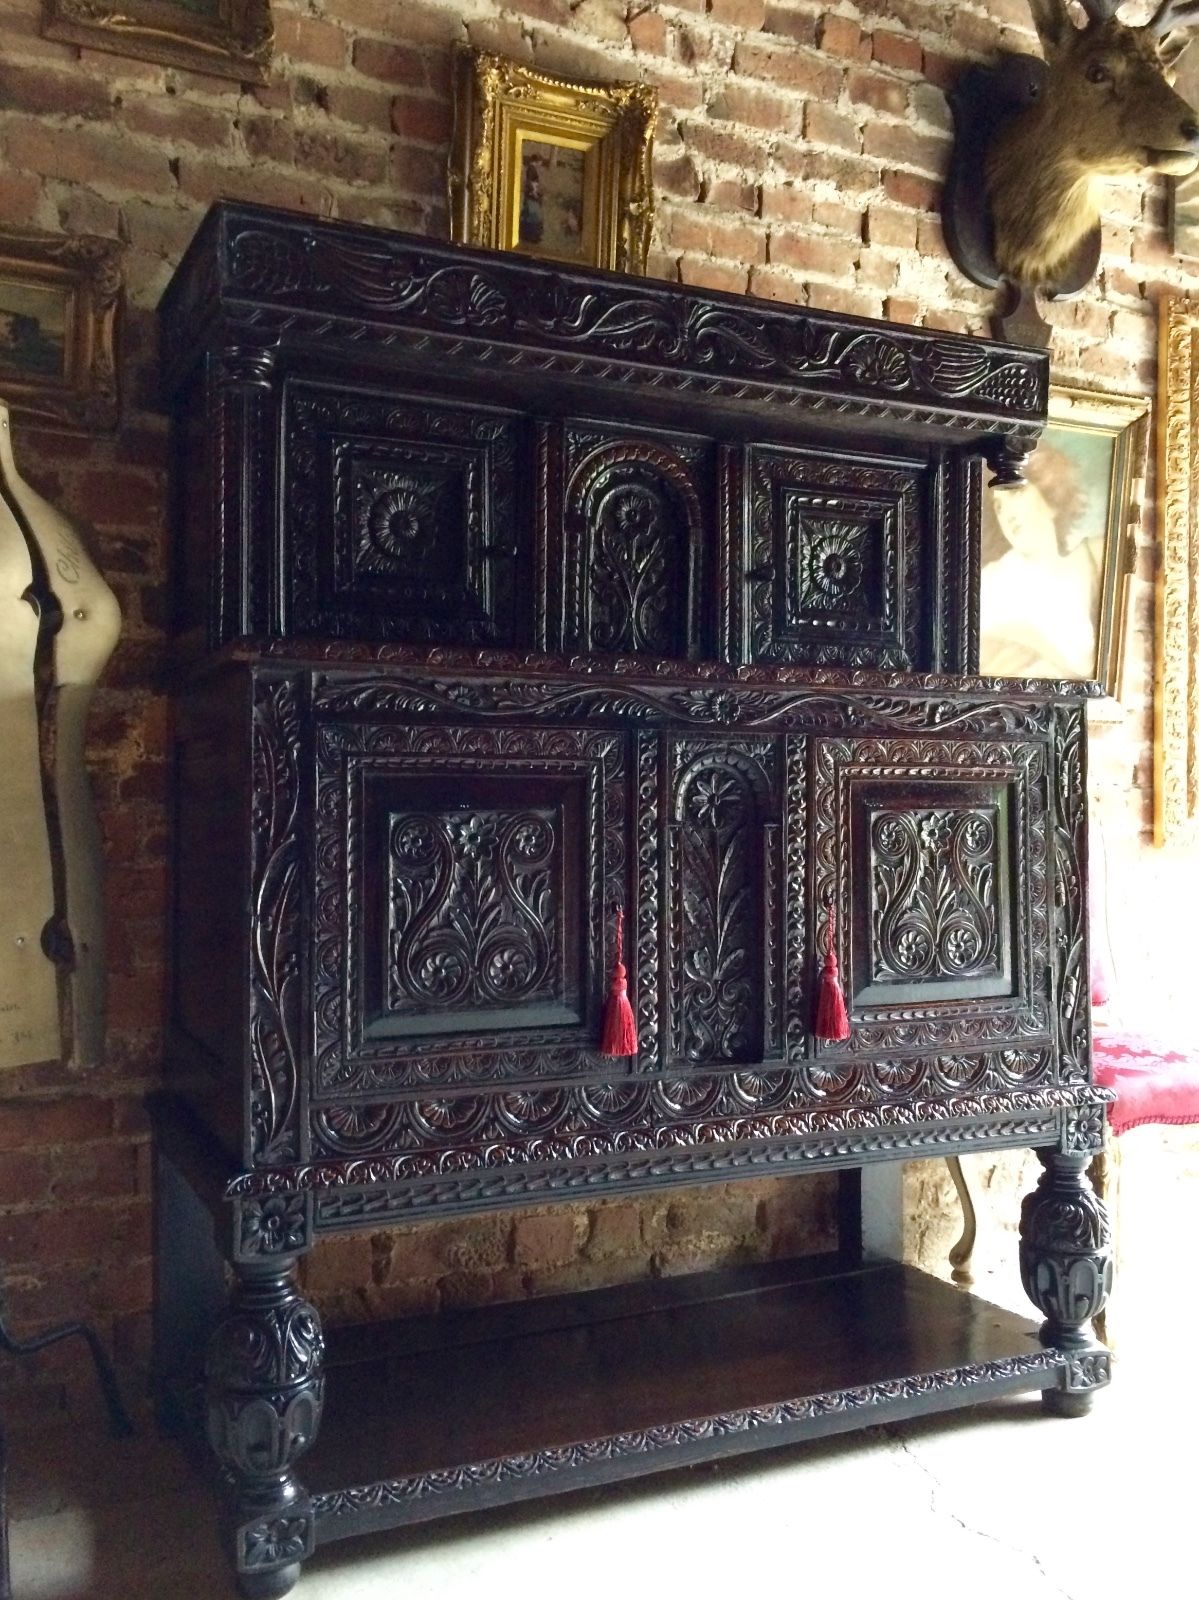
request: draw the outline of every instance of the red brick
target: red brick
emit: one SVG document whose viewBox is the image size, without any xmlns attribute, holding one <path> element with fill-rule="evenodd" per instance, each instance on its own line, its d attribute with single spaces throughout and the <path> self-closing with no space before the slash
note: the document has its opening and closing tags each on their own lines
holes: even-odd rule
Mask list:
<svg viewBox="0 0 1199 1600">
<path fill-rule="evenodd" d="M 27 226 L 32 224 L 34 212 L 42 191 L 40 178 L 34 175 L 0 171 L 0 213 L 11 226 Z"/>
<path fill-rule="evenodd" d="M 857 22 L 837 15 L 826 15 L 821 22 L 819 34 L 820 47 L 825 51 L 847 60 L 859 59 L 863 52 L 861 28 Z"/>
<path fill-rule="evenodd" d="M 126 1142 L 72 1147 L 56 1152 L 52 1159 L 52 1192 L 56 1201 L 71 1200 L 86 1203 L 96 1200 L 132 1197 L 137 1189 L 138 1147 Z"/>
<path fill-rule="evenodd" d="M 758 172 L 764 170 L 768 152 L 760 138 L 698 120 L 689 120 L 684 127 L 684 139 L 687 147 L 699 155 L 730 164 L 751 172 Z"/>
<path fill-rule="evenodd" d="M 949 140 L 918 134 L 908 128 L 879 122 L 871 122 L 864 130 L 863 151 L 867 156 L 876 155 L 888 161 L 904 163 L 933 176 L 941 176 L 948 158 Z"/>
<path fill-rule="evenodd" d="M 5 130 L 4 139 L 9 162 L 18 169 L 102 189 L 109 186 L 125 193 L 166 193 L 174 189 L 174 179 L 166 153 L 160 150 L 143 150 L 125 138 L 90 130 L 74 129 L 69 136 L 48 126 L 13 123 Z"/>
<path fill-rule="evenodd" d="M 918 40 L 903 34 L 875 30 L 872 36 L 872 53 L 874 59 L 884 65 L 913 73 L 921 73 L 923 62 L 923 50 Z"/>
<path fill-rule="evenodd" d="M 448 141 L 451 129 L 451 108 L 445 100 L 420 98 L 409 96 L 396 96 L 392 103 L 391 120 L 393 129 L 401 135 L 428 143 L 442 144 Z"/>
<path fill-rule="evenodd" d="M 760 209 L 761 189 L 759 185 L 743 182 L 737 179 L 705 179 L 699 196 L 703 203 L 719 209 L 741 210 L 756 215 Z"/>
<path fill-rule="evenodd" d="M 730 68 L 736 43 L 732 36 L 723 30 L 683 23 L 676 27 L 674 39 L 676 57 L 680 64 L 687 69 L 713 68 L 726 70 Z"/>
<path fill-rule="evenodd" d="M 330 117 L 366 129 L 376 129 L 385 133 L 390 127 L 391 94 L 387 90 L 349 85 L 331 84 L 324 88 L 323 105 Z"/>
<path fill-rule="evenodd" d="M 817 41 L 817 18 L 810 10 L 795 10 L 788 5 L 768 4 L 763 29 L 766 33 L 787 37 L 805 45 L 814 46 Z"/>
<path fill-rule="evenodd" d="M 846 154 L 832 154 L 802 146 L 788 147 L 781 143 L 776 149 L 776 160 L 782 169 L 797 178 L 806 181 L 831 183 L 844 193 L 864 194 L 877 188 L 882 178 L 878 164 Z"/>
<path fill-rule="evenodd" d="M 876 251 L 865 250 L 859 260 L 856 275 L 857 286 L 881 289 L 889 289 L 895 286 L 899 273 L 899 265 L 896 258 L 885 256 Z"/>
<path fill-rule="evenodd" d="M 86 473 L 79 484 L 85 501 L 91 508 L 93 518 L 97 523 L 122 522 L 131 517 L 141 520 L 157 521 L 160 515 L 162 486 L 158 480 L 127 469 L 104 469 Z"/>
<path fill-rule="evenodd" d="M 916 247 L 920 254 L 926 256 L 947 254 L 947 249 L 939 216 L 920 216 L 918 223 Z"/>
<path fill-rule="evenodd" d="M 642 53 L 665 54 L 667 41 L 665 21 L 657 10 L 651 7 L 630 18 L 628 22 L 628 32 L 634 49 Z"/>
<path fill-rule="evenodd" d="M 895 296 L 889 296 L 885 303 L 885 312 L 888 320 L 910 324 L 917 324 L 924 309 L 919 302 Z"/>
<path fill-rule="evenodd" d="M 96 1097 L 65 1096 L 52 1101 L 0 1101 L 0 1152 L 54 1148 L 61 1145 L 107 1138 L 112 1132 L 113 1112 L 111 1102 Z"/>
<path fill-rule="evenodd" d="M 517 1217 L 513 1230 L 513 1260 L 517 1266 L 542 1267 L 564 1263 L 573 1259 L 578 1249 L 580 1236 L 586 1220 L 576 1207 L 561 1211 L 543 1215 L 522 1215 Z"/>
<path fill-rule="evenodd" d="M 0 60 L 0 110 L 12 110 L 39 114 L 91 118 L 108 117 L 111 103 L 110 91 L 105 83 L 84 77 L 77 72 L 57 71 L 47 67 L 36 67 L 16 63 L 11 60 Z"/>
<path fill-rule="evenodd" d="M 808 292 L 808 305 L 814 308 L 870 318 L 878 318 L 881 314 L 881 302 L 878 296 L 852 289 L 821 283 L 812 283 Z"/>
<path fill-rule="evenodd" d="M 45 1203 L 49 1197 L 49 1185 L 52 1168 L 52 1157 L 45 1152 L 21 1151 L 9 1151 L 0 1156 L 0 1206 L 9 1206 L 22 1204 L 37 1205 Z"/>
<path fill-rule="evenodd" d="M 765 20 L 766 12 L 765 0 L 708 0 L 708 13 L 713 21 L 746 30 L 760 30 Z"/>
<path fill-rule="evenodd" d="M 805 285 L 801 277 L 785 269 L 758 266 L 752 269 L 750 276 L 750 294 L 786 303 L 803 304 L 805 297 Z"/>
<path fill-rule="evenodd" d="M 816 102 L 810 102 L 805 106 L 804 127 L 805 135 L 815 145 L 831 146 L 856 152 L 861 148 L 861 131 L 857 121 L 829 107 Z"/>
<path fill-rule="evenodd" d="M 811 221 L 814 210 L 814 199 L 807 188 L 788 183 L 781 185 L 774 184 L 763 188 L 761 213 L 764 219 L 801 224 Z"/>
<path fill-rule="evenodd" d="M 178 97 L 162 96 L 151 100 L 140 100 L 123 97 L 117 120 L 131 131 L 171 142 L 181 142 L 204 148 L 215 149 L 230 144 L 231 120 L 226 113 Z"/>
<path fill-rule="evenodd" d="M 685 199 L 697 199 L 701 190 L 701 181 L 694 160 L 685 152 L 665 158 L 659 150 L 654 159 L 654 179 L 655 191 Z"/>
<path fill-rule="evenodd" d="M 846 78 L 847 95 L 854 104 L 866 104 L 877 110 L 896 116 L 903 116 L 907 110 L 908 92 L 907 86 L 888 76 L 868 69 L 851 69 Z"/>
<path fill-rule="evenodd" d="M 295 147 L 297 163 L 304 169 L 322 173 L 346 183 L 382 184 L 386 180 L 389 164 L 389 156 L 386 147 L 349 139 L 330 133 L 300 129 L 296 136 Z"/>
<path fill-rule="evenodd" d="M 920 210 L 938 210 L 941 202 L 942 185 L 916 175 L 900 171 L 885 172 L 883 178 L 884 189 L 889 200 L 897 204 Z"/>
<path fill-rule="evenodd" d="M 866 239 L 870 245 L 907 249 L 915 248 L 917 237 L 917 216 L 913 213 L 878 205 L 871 205 L 867 214 L 866 225 Z"/>
<path fill-rule="evenodd" d="M 740 222 L 726 223 L 708 215 L 678 211 L 670 219 L 669 241 L 673 246 L 686 251 L 701 252 L 727 260 L 751 262 L 764 262 L 766 258 L 766 235 L 762 230 Z"/>
<path fill-rule="evenodd" d="M 846 278 L 852 277 L 860 246 L 808 234 L 772 233 L 769 240 L 768 258 L 771 265 L 780 264 L 833 277 Z"/>
<path fill-rule="evenodd" d="M 137 1214 L 149 1209 L 137 1201 L 126 1205 L 91 1205 L 57 1206 L 47 1210 L 32 1210 L 0 1216 L 0 1259 L 9 1267 L 30 1263 L 92 1262 L 103 1256 L 111 1257 L 126 1247 L 145 1218 Z"/>
<path fill-rule="evenodd" d="M 424 54 L 406 45 L 399 45 L 369 38 L 359 38 L 354 42 L 352 58 L 354 67 L 360 72 L 385 82 L 414 87 L 424 86 L 427 80 Z"/>
<path fill-rule="evenodd" d="M 797 128 L 801 109 L 794 101 L 777 93 L 729 81 L 709 105 L 709 113 L 711 117 L 777 132 L 789 127 Z"/>
<path fill-rule="evenodd" d="M 708 260 L 685 255 L 680 259 L 679 268 L 680 281 L 688 285 L 736 293 L 745 293 L 748 286 L 748 269 L 720 265 Z"/>
<path fill-rule="evenodd" d="M 768 80 L 813 98 L 834 101 L 839 93 L 842 74 L 841 69 L 822 59 L 819 54 L 795 48 L 778 48 L 740 41 L 734 53 L 734 70 L 741 75 Z"/>
<path fill-rule="evenodd" d="M 186 156 L 181 158 L 178 181 L 181 193 L 207 203 L 218 198 L 236 199 L 254 203 L 271 204 L 327 215 L 331 213 L 332 205 L 327 189 L 314 178 L 304 175 L 290 175 L 271 170 L 258 170 L 216 166 Z"/>
<path fill-rule="evenodd" d="M 836 201 L 818 200 L 814 203 L 812 219 L 816 225 L 858 240 L 862 239 L 863 215 L 861 207 L 848 206 Z"/>
<path fill-rule="evenodd" d="M 341 67 L 346 63 L 347 39 L 341 28 L 329 22 L 308 16 L 301 16 L 291 12 L 281 11 L 274 16 L 275 47 L 278 54 L 303 63 L 328 67 Z"/>
</svg>

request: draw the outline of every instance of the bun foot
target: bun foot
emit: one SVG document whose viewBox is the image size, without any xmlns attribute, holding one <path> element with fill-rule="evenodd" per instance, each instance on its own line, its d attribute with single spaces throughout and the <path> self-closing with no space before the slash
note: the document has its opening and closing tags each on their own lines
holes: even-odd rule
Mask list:
<svg viewBox="0 0 1199 1600">
<path fill-rule="evenodd" d="M 244 1600 L 279 1600 L 293 1588 L 301 1575 L 302 1563 L 296 1562 L 284 1566 L 258 1572 L 238 1574 L 237 1583 L 238 1591 Z"/>
<path fill-rule="evenodd" d="M 1065 1391 L 1056 1387 L 1042 1391 L 1042 1404 L 1046 1413 L 1053 1416 L 1067 1418 L 1076 1418 L 1088 1414 L 1092 1409 L 1094 1397 L 1094 1390 L 1077 1391 Z"/>
</svg>

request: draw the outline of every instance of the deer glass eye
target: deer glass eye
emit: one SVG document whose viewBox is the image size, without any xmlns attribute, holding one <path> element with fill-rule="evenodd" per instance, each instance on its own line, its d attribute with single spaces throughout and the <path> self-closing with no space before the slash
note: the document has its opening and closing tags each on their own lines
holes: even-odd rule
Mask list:
<svg viewBox="0 0 1199 1600">
<path fill-rule="evenodd" d="M 1093 63 L 1086 68 L 1085 76 L 1088 81 L 1094 84 L 1104 84 L 1111 81 L 1111 75 L 1105 67 L 1098 63 Z"/>
</svg>

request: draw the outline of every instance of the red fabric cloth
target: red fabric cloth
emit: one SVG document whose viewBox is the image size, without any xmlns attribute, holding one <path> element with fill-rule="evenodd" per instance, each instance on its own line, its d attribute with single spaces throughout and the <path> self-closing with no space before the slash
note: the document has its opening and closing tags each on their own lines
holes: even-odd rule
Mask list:
<svg viewBox="0 0 1199 1600">
<path fill-rule="evenodd" d="M 1115 1090 L 1117 1097 L 1109 1112 L 1113 1133 L 1120 1134 L 1143 1123 L 1176 1124 L 1199 1123 L 1199 1050 L 1178 1049 L 1146 1036 L 1100 1027 L 1094 1037 L 1094 1076 L 1096 1083 Z"/>
</svg>

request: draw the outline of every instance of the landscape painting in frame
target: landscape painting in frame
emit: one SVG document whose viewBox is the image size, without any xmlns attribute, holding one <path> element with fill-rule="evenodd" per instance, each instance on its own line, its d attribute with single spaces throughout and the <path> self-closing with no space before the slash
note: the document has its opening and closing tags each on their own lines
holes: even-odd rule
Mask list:
<svg viewBox="0 0 1199 1600">
<path fill-rule="evenodd" d="M 124 0 L 118 5 L 95 0 L 43 0 L 42 33 L 48 38 L 152 62 L 255 84 L 267 81 L 273 46 L 270 0 Z"/>
<path fill-rule="evenodd" d="M 117 420 L 118 400 L 115 340 L 122 283 L 120 242 L 99 237 L 0 228 L 0 397 L 14 411 L 44 423 L 88 430 L 111 427 Z"/>
<path fill-rule="evenodd" d="M 1050 396 L 1049 423 L 1025 470 L 1026 482 L 1016 487 L 989 490 L 983 501 L 980 602 L 980 670 L 987 675 L 1072 681 L 1096 680 L 1110 696 L 1118 692 L 1128 580 L 1135 547 L 1132 523 L 1135 488 L 1144 471 L 1146 401 L 1055 387 Z"/>
</svg>

